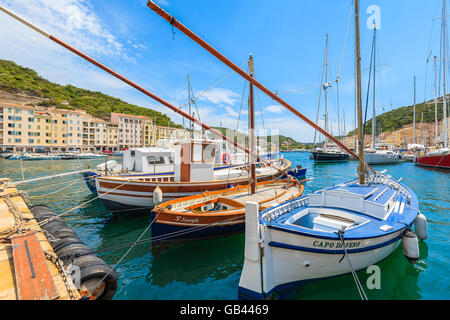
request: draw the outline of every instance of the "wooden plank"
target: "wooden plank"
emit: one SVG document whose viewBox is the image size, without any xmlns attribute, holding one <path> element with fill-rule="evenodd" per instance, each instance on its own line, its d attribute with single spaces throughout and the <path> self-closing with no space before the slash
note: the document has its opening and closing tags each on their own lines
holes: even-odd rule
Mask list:
<svg viewBox="0 0 450 320">
<path fill-rule="evenodd" d="M 18 300 L 53 300 L 59 297 L 53 278 L 48 268 L 47 261 L 34 231 L 32 231 L 25 234 L 13 236 L 12 240 L 13 256 L 16 281 Z"/>
</svg>

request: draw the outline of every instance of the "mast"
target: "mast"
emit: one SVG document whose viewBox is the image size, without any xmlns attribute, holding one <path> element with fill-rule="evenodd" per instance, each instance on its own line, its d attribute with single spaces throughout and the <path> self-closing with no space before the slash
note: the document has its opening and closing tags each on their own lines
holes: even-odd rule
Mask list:
<svg viewBox="0 0 450 320">
<path fill-rule="evenodd" d="M 360 185 L 365 184 L 365 174 L 364 151 L 364 133 L 362 130 L 363 126 L 362 107 L 362 102 L 361 79 L 361 66 L 360 43 L 360 37 L 359 14 L 359 0 L 355 0 L 355 22 L 356 56 L 356 62 L 357 84 L 357 107 L 358 129 L 358 150 L 359 162 L 358 171 L 359 181 Z"/>
<path fill-rule="evenodd" d="M 374 28 L 373 49 L 373 65 L 374 63 L 373 72 L 373 107 L 372 128 L 372 148 L 376 150 L 376 112 L 375 99 L 376 101 L 375 94 L 375 85 L 376 75 L 375 77 L 376 69 L 376 24 L 374 24 Z"/>
<path fill-rule="evenodd" d="M 444 141 L 444 148 L 448 148 L 448 142 L 447 121 L 447 114 L 446 93 L 446 47 L 445 49 L 446 43 L 446 0 L 443 0 L 443 21 L 442 25 L 443 31 L 442 30 L 443 36 L 443 90 L 443 123 L 444 137 L 443 135 Z"/>
<path fill-rule="evenodd" d="M 256 194 L 256 174 L 255 159 L 254 154 L 256 153 L 255 136 L 255 128 L 254 105 L 254 99 L 253 84 L 249 81 L 249 87 L 248 110 L 248 118 L 249 140 L 250 160 L 251 175 L 249 180 L 251 187 L 251 194 Z M 250 53 L 248 64 L 249 74 L 252 78 L 254 75 L 254 64 L 252 55 Z"/>
<path fill-rule="evenodd" d="M 435 110 L 435 144 L 437 144 L 438 138 L 438 119 L 437 100 L 437 87 L 436 83 L 437 83 L 436 79 L 437 73 L 437 69 L 436 56 L 434 56 L 434 86 L 435 96 L 434 100 Z"/>
<path fill-rule="evenodd" d="M 326 45 L 325 64 L 325 82 L 323 85 L 324 89 L 325 101 L 324 107 L 325 109 L 325 131 L 329 132 L 328 131 L 328 122 L 327 103 L 327 95 L 328 83 L 327 79 L 328 63 L 328 33 L 326 36 Z M 325 136 L 324 147 L 326 147 L 326 142 L 327 140 Z"/>
<path fill-rule="evenodd" d="M 413 143 L 416 144 L 416 76 L 414 76 L 414 99 L 413 116 Z"/>
<path fill-rule="evenodd" d="M 319 120 L 321 98 L 323 79 L 325 64 L 325 57 L 322 64 L 321 81 L 320 79 L 319 94 L 318 105 L 317 110 L 316 121 L 315 123 L 317 127 Z M 316 144 L 317 130 L 314 131 L 314 136 L 313 149 L 317 148 L 316 147 Z"/>
<path fill-rule="evenodd" d="M 191 111 L 191 98 L 190 94 L 191 92 L 190 81 L 190 77 L 188 74 L 187 78 L 188 82 L 188 111 L 189 115 L 193 115 Z M 191 120 L 189 123 L 189 131 L 190 139 L 193 139 L 193 123 Z"/>
</svg>

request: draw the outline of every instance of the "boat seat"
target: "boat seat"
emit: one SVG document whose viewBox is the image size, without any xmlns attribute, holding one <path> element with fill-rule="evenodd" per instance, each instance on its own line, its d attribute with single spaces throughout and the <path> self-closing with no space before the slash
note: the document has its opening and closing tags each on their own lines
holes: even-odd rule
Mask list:
<svg viewBox="0 0 450 320">
<path fill-rule="evenodd" d="M 313 219 L 314 229 L 318 230 L 327 231 L 333 231 L 342 229 L 342 227 L 348 228 L 355 224 L 355 221 L 348 219 L 332 215 L 325 214 L 321 214 Z"/>
</svg>

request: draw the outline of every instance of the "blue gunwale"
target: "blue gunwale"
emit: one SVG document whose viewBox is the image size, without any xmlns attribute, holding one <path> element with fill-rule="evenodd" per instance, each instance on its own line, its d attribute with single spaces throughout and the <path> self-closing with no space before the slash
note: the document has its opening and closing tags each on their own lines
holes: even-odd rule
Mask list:
<svg viewBox="0 0 450 320">
<path fill-rule="evenodd" d="M 355 211 L 340 208 L 326 207 L 334 209 L 341 210 L 354 214 L 356 214 L 369 220 L 369 222 L 365 223 L 360 226 L 348 229 L 344 234 L 344 239 L 349 240 L 362 240 L 387 236 L 407 227 L 411 226 L 419 211 L 418 206 L 418 199 L 414 192 L 404 184 L 398 183 L 402 186 L 411 194 L 411 207 L 405 206 L 403 213 L 401 216 L 398 212 L 394 212 L 385 220 L 377 219 Z M 319 231 L 314 231 L 308 228 L 296 225 L 286 224 L 285 221 L 308 206 L 302 206 L 295 209 L 288 213 L 284 214 L 269 222 L 260 219 L 261 223 L 272 229 L 284 232 L 301 235 L 301 236 L 332 240 L 338 240 L 339 236 L 335 233 Z M 368 197 L 367 201 L 373 200 L 384 188 L 380 188 L 377 192 Z M 383 231 L 378 228 L 384 225 L 389 225 L 394 228 L 387 231 Z M 403 195 L 397 194 L 395 199 L 403 202 L 407 202 Z M 322 190 L 332 190 L 336 188 L 343 188 L 340 184 L 335 186 L 329 187 Z M 261 215 L 277 208 L 277 206 L 261 212 Z M 283 203 L 279 205 L 280 206 L 293 201 L 299 201 L 295 199 Z M 379 186 L 386 186 L 377 184 L 372 186 L 372 188 Z M 347 184 L 356 180 L 351 180 L 342 184 Z M 307 199 L 307 195 L 298 199 Z M 362 191 L 368 191 L 363 188 Z M 319 190 L 315 192 L 321 192 Z"/>
</svg>

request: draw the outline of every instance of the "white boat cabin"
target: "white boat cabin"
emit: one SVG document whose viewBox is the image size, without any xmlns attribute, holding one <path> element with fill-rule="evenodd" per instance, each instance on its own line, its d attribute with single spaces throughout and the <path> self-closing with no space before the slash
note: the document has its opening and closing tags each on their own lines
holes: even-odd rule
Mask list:
<svg viewBox="0 0 450 320">
<path fill-rule="evenodd" d="M 174 169 L 174 149 L 169 149 L 154 147 L 147 148 L 135 148 L 126 150 L 123 155 L 123 170 L 146 173 L 155 173 L 172 172 Z"/>
<path fill-rule="evenodd" d="M 219 146 L 213 141 L 198 141 L 193 140 L 189 141 L 185 141 L 174 144 L 175 152 L 175 169 L 174 180 L 177 182 L 214 181 L 214 167 L 217 151 Z"/>
</svg>

